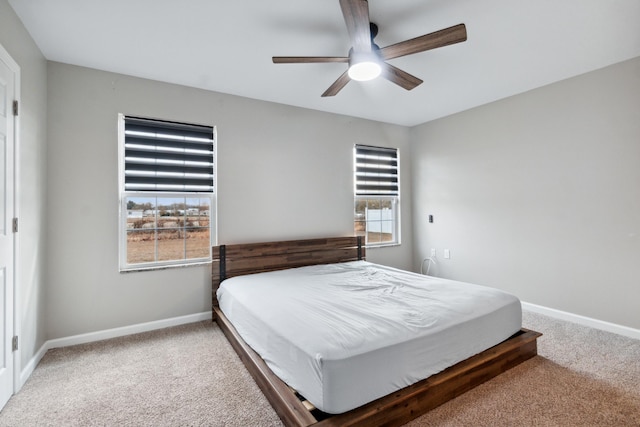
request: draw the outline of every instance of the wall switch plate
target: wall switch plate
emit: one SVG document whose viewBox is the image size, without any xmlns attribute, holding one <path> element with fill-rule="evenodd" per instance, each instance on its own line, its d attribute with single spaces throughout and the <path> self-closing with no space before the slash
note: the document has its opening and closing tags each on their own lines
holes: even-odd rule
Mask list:
<svg viewBox="0 0 640 427">
<path fill-rule="evenodd" d="M 435 257 L 436 255 L 436 250 L 435 248 L 431 248 L 430 255 L 431 257 Z"/>
<path fill-rule="evenodd" d="M 450 253 L 449 249 L 444 249 L 444 258 L 446 259 L 450 259 Z"/>
</svg>

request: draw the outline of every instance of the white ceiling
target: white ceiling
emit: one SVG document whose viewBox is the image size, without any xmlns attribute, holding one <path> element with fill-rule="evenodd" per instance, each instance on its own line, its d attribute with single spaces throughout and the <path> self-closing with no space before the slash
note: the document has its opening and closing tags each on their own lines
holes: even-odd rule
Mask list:
<svg viewBox="0 0 640 427">
<path fill-rule="evenodd" d="M 596 69 L 640 55 L 640 0 L 369 0 L 370 18 L 381 28 L 375 42 L 382 47 L 461 23 L 466 25 L 468 38 L 466 42 L 389 61 L 394 65 L 424 80 L 415 90 L 407 91 L 383 79 L 367 82 L 351 82 L 334 98 L 319 97 L 346 68 L 346 64 L 272 64 L 271 56 L 347 56 L 350 45 L 338 0 L 8 0 L 48 60 L 72 64 L 296 106 L 409 126 L 416 125 Z"/>
</svg>

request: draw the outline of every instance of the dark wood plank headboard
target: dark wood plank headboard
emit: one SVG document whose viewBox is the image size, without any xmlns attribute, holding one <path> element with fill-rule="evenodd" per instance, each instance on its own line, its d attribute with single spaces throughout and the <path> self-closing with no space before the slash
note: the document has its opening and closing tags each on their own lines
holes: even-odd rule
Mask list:
<svg viewBox="0 0 640 427">
<path fill-rule="evenodd" d="M 218 306 L 216 292 L 221 282 L 227 278 L 243 275 L 313 265 L 362 260 L 366 258 L 365 248 L 361 236 L 352 236 L 348 237 L 323 238 L 257 243 L 213 246 L 212 259 L 212 281 L 213 305 Z"/>
</svg>

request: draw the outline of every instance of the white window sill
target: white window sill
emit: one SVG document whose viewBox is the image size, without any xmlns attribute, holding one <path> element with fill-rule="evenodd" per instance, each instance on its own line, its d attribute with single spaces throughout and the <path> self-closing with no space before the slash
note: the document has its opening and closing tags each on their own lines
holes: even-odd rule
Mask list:
<svg viewBox="0 0 640 427">
<path fill-rule="evenodd" d="M 212 261 L 207 259 L 206 261 L 202 261 L 187 263 L 178 264 L 158 265 L 140 266 L 136 266 L 121 268 L 119 272 L 122 273 L 127 273 L 147 271 L 158 270 L 170 269 L 177 268 L 184 268 L 198 266 L 211 265 Z"/>
<path fill-rule="evenodd" d="M 367 249 L 386 248 L 390 247 L 401 246 L 401 243 L 387 243 L 387 244 L 367 245 L 365 245 L 366 250 Z"/>
</svg>

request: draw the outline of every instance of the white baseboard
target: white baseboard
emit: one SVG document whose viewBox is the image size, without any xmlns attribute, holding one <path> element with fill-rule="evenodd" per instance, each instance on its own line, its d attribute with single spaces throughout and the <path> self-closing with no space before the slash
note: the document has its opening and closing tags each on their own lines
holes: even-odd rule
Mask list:
<svg viewBox="0 0 640 427">
<path fill-rule="evenodd" d="M 67 337 L 49 340 L 49 349 L 87 343 L 129 335 L 144 332 L 206 320 L 210 320 L 212 316 L 211 312 L 204 312 L 195 314 L 132 325 L 100 331 L 83 334 Z"/>
<path fill-rule="evenodd" d="M 522 302 L 522 308 L 534 312 L 558 319 L 605 331 L 614 333 L 636 339 L 640 339 L 640 330 L 625 326 L 583 316 L 571 313 L 526 302 Z"/>
<path fill-rule="evenodd" d="M 44 356 L 48 349 L 47 342 L 45 342 L 20 372 L 20 382 L 15 392 L 17 393 L 24 385 L 33 372 L 40 361 Z"/>
<path fill-rule="evenodd" d="M 31 375 L 40 361 L 49 349 L 87 343 L 145 332 L 191 323 L 212 319 L 212 311 L 199 313 L 133 325 L 61 338 L 46 341 L 22 370 L 20 376 L 19 391 Z"/>
</svg>

